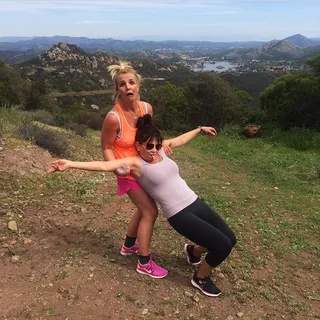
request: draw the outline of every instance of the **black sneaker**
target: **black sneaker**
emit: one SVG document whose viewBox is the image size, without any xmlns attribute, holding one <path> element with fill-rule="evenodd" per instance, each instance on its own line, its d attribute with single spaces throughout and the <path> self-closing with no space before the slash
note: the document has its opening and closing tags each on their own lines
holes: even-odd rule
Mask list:
<svg viewBox="0 0 320 320">
<path fill-rule="evenodd" d="M 195 273 L 191 281 L 192 285 L 202 291 L 202 293 L 208 296 L 215 297 L 219 296 L 221 294 L 221 290 L 215 286 L 209 276 L 203 279 L 198 278 Z"/>
<path fill-rule="evenodd" d="M 196 265 L 200 264 L 201 260 L 201 257 L 197 257 L 193 254 L 194 248 L 196 246 L 189 244 L 185 244 L 184 247 L 184 251 L 187 257 L 187 259 L 188 263 L 192 265 Z"/>
</svg>

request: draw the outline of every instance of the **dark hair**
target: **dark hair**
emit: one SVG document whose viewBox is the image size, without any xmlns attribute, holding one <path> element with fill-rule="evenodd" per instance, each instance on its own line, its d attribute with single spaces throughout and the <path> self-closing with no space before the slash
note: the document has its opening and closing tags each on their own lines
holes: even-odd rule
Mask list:
<svg viewBox="0 0 320 320">
<path fill-rule="evenodd" d="M 136 135 L 135 140 L 141 144 L 146 143 L 148 143 L 153 140 L 156 139 L 158 143 L 162 143 L 163 139 L 160 132 L 154 123 L 150 114 L 147 114 L 142 117 L 139 117 L 136 126 L 138 130 L 137 131 Z"/>
</svg>

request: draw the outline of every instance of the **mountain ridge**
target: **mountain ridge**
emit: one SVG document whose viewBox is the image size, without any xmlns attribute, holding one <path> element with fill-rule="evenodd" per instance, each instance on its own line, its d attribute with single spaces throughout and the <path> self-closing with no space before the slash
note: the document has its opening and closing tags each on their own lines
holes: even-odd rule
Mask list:
<svg viewBox="0 0 320 320">
<path fill-rule="evenodd" d="M 24 62 L 15 66 L 24 77 L 32 81 L 40 81 L 44 82 L 49 86 L 51 90 L 63 92 L 71 91 L 94 90 L 103 90 L 112 88 L 113 84 L 107 71 L 108 65 L 119 63 L 119 57 L 102 52 L 90 53 L 86 52 L 76 45 L 60 42 L 52 46 L 49 50 L 33 59 Z M 128 59 L 132 66 L 145 78 L 168 78 L 173 74 L 190 72 L 187 68 L 173 64 L 169 64 L 162 61 L 142 60 L 138 60 Z"/>
<path fill-rule="evenodd" d="M 31 39 L 13 42 L 14 41 L 9 41 L 5 42 L 0 40 L 0 50 L 18 50 L 23 51 L 38 48 L 48 49 L 53 45 L 59 42 L 74 44 L 84 49 L 97 49 L 122 50 L 154 50 L 166 48 L 171 49 L 178 49 L 182 50 L 189 46 L 214 48 L 227 47 L 231 48 L 234 47 L 253 47 L 265 43 L 264 41 L 238 41 L 228 42 L 196 41 L 191 41 L 169 40 L 164 41 L 142 40 L 119 40 L 111 38 L 103 38 L 99 39 L 83 37 L 57 36 L 53 36 L 51 37 L 36 37 Z"/>
</svg>

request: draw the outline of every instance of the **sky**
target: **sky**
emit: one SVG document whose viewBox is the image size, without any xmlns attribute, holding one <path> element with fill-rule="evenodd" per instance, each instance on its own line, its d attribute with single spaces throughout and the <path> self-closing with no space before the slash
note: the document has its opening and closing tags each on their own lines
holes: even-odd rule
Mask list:
<svg viewBox="0 0 320 320">
<path fill-rule="evenodd" d="M 298 33 L 310 38 L 320 38 L 320 1 L 313 0 L 293 1 L 259 1 L 218 0 L 198 1 L 190 0 L 178 1 L 164 0 L 160 1 L 154 0 L 124 0 L 84 1 L 78 0 L 44 0 L 40 1 L 20 0 L 0 0 L 0 37 L 9 36 L 23 36 L 27 37 L 40 36 L 81 36 L 91 38 L 109 38 L 125 40 L 143 39 L 148 40 L 176 40 L 237 41 L 269 41 L 275 39 L 279 40 Z"/>
</svg>

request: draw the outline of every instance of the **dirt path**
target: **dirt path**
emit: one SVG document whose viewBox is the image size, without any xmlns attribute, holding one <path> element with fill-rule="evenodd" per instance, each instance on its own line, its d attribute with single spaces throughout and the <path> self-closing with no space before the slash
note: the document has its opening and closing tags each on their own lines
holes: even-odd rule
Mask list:
<svg viewBox="0 0 320 320">
<path fill-rule="evenodd" d="M 284 278 L 284 285 L 274 282 L 277 265 L 276 259 L 270 255 L 268 267 L 261 266 L 251 271 L 254 275 L 252 283 L 236 272 L 236 264 L 240 262 L 241 247 L 246 246 L 241 241 L 230 259 L 214 272 L 213 277 L 223 291 L 219 298 L 209 298 L 202 295 L 189 284 L 193 268 L 187 264 L 182 250 L 185 239 L 173 232 L 162 216 L 157 220 L 152 245 L 154 259 L 169 269 L 168 277 L 159 280 L 140 275 L 135 270 L 137 257 L 122 257 L 119 252 L 127 223 L 133 211 L 133 207 L 127 198 L 117 198 L 114 179 L 111 174 L 71 172 L 63 178 L 51 175 L 49 179 L 44 173 L 53 157 L 47 152 L 33 146 L 9 146 L 2 144 L 0 154 L 1 167 L 0 244 L 0 319 L 12 320 L 17 319 L 97 320 L 116 319 L 201 319 L 234 320 L 239 319 L 254 320 L 289 319 L 302 320 L 314 319 L 317 303 L 316 299 L 302 299 L 296 285 L 308 285 L 315 288 L 316 279 L 309 278 L 308 271 L 295 270 L 296 276 L 291 284 Z M 286 290 L 290 301 L 303 301 L 309 303 L 310 317 L 293 305 L 277 300 L 277 290 Z M 195 175 L 205 174 L 201 165 L 189 162 L 181 163 L 183 173 L 187 165 Z M 17 225 L 17 230 L 10 230 L 7 224 L 13 220 Z M 260 293 L 264 285 L 267 289 L 265 297 Z M 234 174 L 235 179 L 241 180 L 241 175 Z M 220 179 L 230 179 L 221 175 Z M 223 168 L 223 162 L 217 165 Z"/>
<path fill-rule="evenodd" d="M 90 91 L 68 92 L 51 92 L 47 95 L 50 97 L 57 98 L 55 97 L 73 96 L 81 96 L 98 95 L 111 94 L 113 91 L 109 89 L 104 89 L 106 90 L 94 90 Z"/>
</svg>

